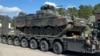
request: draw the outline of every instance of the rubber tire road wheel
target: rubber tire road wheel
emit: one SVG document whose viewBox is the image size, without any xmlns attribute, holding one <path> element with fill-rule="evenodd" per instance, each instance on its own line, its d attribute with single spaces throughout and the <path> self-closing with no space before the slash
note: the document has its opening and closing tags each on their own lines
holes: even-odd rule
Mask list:
<svg viewBox="0 0 100 56">
<path fill-rule="evenodd" d="M 24 28 L 24 33 L 29 34 L 30 32 L 28 31 L 31 31 L 27 28 Z"/>
<path fill-rule="evenodd" d="M 53 52 L 57 54 L 61 54 L 63 52 L 63 48 L 60 42 L 54 42 L 53 48 Z"/>
<path fill-rule="evenodd" d="M 30 32 L 29 30 L 30 33 L 28 34 L 33 34 L 33 28 L 30 28 Z"/>
<path fill-rule="evenodd" d="M 36 34 L 34 32 L 34 28 L 30 28 L 31 32 L 30 30 L 30 34 Z"/>
<path fill-rule="evenodd" d="M 56 27 L 54 29 L 53 35 L 56 35 L 60 33 L 60 29 Z"/>
<path fill-rule="evenodd" d="M 48 35 L 53 35 L 53 29 L 51 27 L 47 27 L 45 32 L 47 36 Z"/>
<path fill-rule="evenodd" d="M 40 28 L 40 35 L 45 35 L 45 28 Z"/>
<path fill-rule="evenodd" d="M 25 38 L 24 37 L 21 41 L 21 46 L 25 48 L 28 47 L 28 40 Z"/>
<path fill-rule="evenodd" d="M 39 28 L 37 27 L 35 28 L 33 28 L 33 34 L 35 35 L 39 35 L 40 33 L 39 32 Z"/>
<path fill-rule="evenodd" d="M 19 46 L 20 44 L 19 38 L 15 38 L 13 41 L 13 43 L 15 46 Z"/>
<path fill-rule="evenodd" d="M 7 42 L 10 46 L 11 45 L 13 44 L 12 39 L 10 36 L 7 40 Z"/>
<path fill-rule="evenodd" d="M 3 44 L 7 44 L 7 39 L 4 35 L 2 38 L 2 42 Z"/>
<path fill-rule="evenodd" d="M 40 49 L 43 51 L 48 51 L 49 49 L 49 45 L 47 41 L 43 40 L 40 42 Z"/>
<path fill-rule="evenodd" d="M 38 45 L 37 41 L 35 39 L 31 39 L 29 45 L 30 43 L 30 48 L 33 49 L 37 49 Z"/>
</svg>

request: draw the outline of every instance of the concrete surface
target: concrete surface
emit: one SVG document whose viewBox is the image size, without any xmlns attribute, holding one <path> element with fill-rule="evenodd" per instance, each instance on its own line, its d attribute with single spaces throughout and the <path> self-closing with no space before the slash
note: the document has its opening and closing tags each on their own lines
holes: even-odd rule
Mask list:
<svg viewBox="0 0 100 56">
<path fill-rule="evenodd" d="M 51 51 L 45 52 L 41 51 L 38 49 L 34 50 L 27 48 L 23 48 L 19 46 L 17 46 L 5 44 L 0 43 L 0 56 L 100 56 L 100 53 L 97 53 L 93 55 L 91 55 L 79 53 L 68 51 L 65 52 L 61 54 L 56 54 Z"/>
<path fill-rule="evenodd" d="M 61 54 L 59 55 L 55 54 L 51 52 L 44 52 L 37 49 L 38 50 L 34 50 L 27 48 L 23 48 L 19 46 L 16 46 L 5 44 L 0 43 L 0 56 L 65 56 Z"/>
</svg>

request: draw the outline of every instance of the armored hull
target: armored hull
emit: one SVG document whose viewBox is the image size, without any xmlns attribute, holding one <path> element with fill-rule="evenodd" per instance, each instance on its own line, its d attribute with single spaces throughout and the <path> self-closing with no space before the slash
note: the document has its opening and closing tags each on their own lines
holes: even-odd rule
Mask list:
<svg viewBox="0 0 100 56">
<path fill-rule="evenodd" d="M 29 16 L 31 15 L 24 15 L 26 16 L 21 16 L 15 19 L 18 19 L 16 20 L 17 24 L 16 25 L 17 29 L 18 29 L 23 32 L 29 34 L 41 34 L 41 35 L 45 34 L 49 35 L 47 34 L 54 35 L 56 34 L 54 33 L 59 34 L 57 33 L 61 32 L 61 30 L 62 30 L 70 23 L 72 23 L 72 21 L 68 22 L 67 21 L 64 17 L 59 18 L 61 17 L 57 17 L 43 18 L 33 18 L 35 17 L 31 18 L 28 18 L 27 16 L 31 17 Z M 36 16 L 32 14 L 31 16 Z M 22 18 L 21 19 L 21 17 L 22 17 Z M 20 19 L 19 20 L 19 18 L 20 18 Z"/>
<path fill-rule="evenodd" d="M 74 20 L 71 18 L 74 18 L 66 15 L 60 15 L 56 9 L 55 11 L 55 8 L 51 6 L 47 5 L 45 5 L 41 7 L 41 10 L 36 12 L 36 14 L 31 14 L 20 16 L 15 17 L 15 19 L 14 19 L 16 23 L 16 28 L 22 32 L 27 34 L 42 35 L 57 35 L 61 32 L 66 28 L 67 28 L 67 32 L 71 31 L 70 32 L 70 35 L 73 31 L 76 35 L 76 31 L 77 32 L 79 32 L 77 34 L 80 34 L 80 32 L 84 31 L 84 30 L 86 26 L 87 25 L 83 23 L 87 23 L 83 21 L 85 20 L 81 20 L 75 19 Z"/>
</svg>

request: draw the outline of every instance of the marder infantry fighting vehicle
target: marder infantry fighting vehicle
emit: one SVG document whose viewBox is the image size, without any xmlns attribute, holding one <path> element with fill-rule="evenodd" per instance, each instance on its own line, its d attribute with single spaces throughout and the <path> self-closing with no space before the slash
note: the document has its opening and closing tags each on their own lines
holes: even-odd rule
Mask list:
<svg viewBox="0 0 100 56">
<path fill-rule="evenodd" d="M 16 23 L 16 28 L 20 30 L 21 32 L 29 34 L 40 35 L 56 35 L 63 31 L 67 26 L 67 33 L 68 31 L 67 35 L 71 35 L 72 31 L 74 34 L 80 34 L 80 32 L 81 32 L 86 28 L 86 24 L 84 23 L 88 23 L 83 19 L 82 20 L 78 19 L 75 19 L 75 17 L 73 17 L 65 15 L 64 16 L 59 14 L 57 10 L 56 11 L 55 7 L 48 5 L 43 5 L 41 8 L 41 10 L 36 12 L 36 14 L 31 14 L 20 16 L 15 17 L 15 20 L 17 24 Z"/>
</svg>

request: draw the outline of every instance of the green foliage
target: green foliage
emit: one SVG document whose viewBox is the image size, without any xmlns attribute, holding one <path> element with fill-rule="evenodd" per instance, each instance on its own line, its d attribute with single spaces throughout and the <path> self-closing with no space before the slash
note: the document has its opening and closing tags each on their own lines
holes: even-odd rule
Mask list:
<svg viewBox="0 0 100 56">
<path fill-rule="evenodd" d="M 68 13 L 70 13 L 70 15 L 73 15 L 77 17 L 78 16 L 78 12 L 77 8 L 73 7 L 74 8 L 68 8 Z"/>
<path fill-rule="evenodd" d="M 100 3 L 94 6 L 94 10 L 100 9 Z"/>
<path fill-rule="evenodd" d="M 80 18 L 84 18 L 88 17 L 92 15 L 92 9 L 93 11 L 92 6 L 88 5 L 80 5 L 79 8 L 79 16 Z"/>
<path fill-rule="evenodd" d="M 94 8 L 93 12 L 94 14 L 96 10 L 100 10 L 100 3 L 99 3 L 95 5 Z"/>
<path fill-rule="evenodd" d="M 58 11 L 60 15 L 65 15 L 66 14 L 66 10 L 63 8 L 58 8 L 57 11 Z"/>
</svg>

